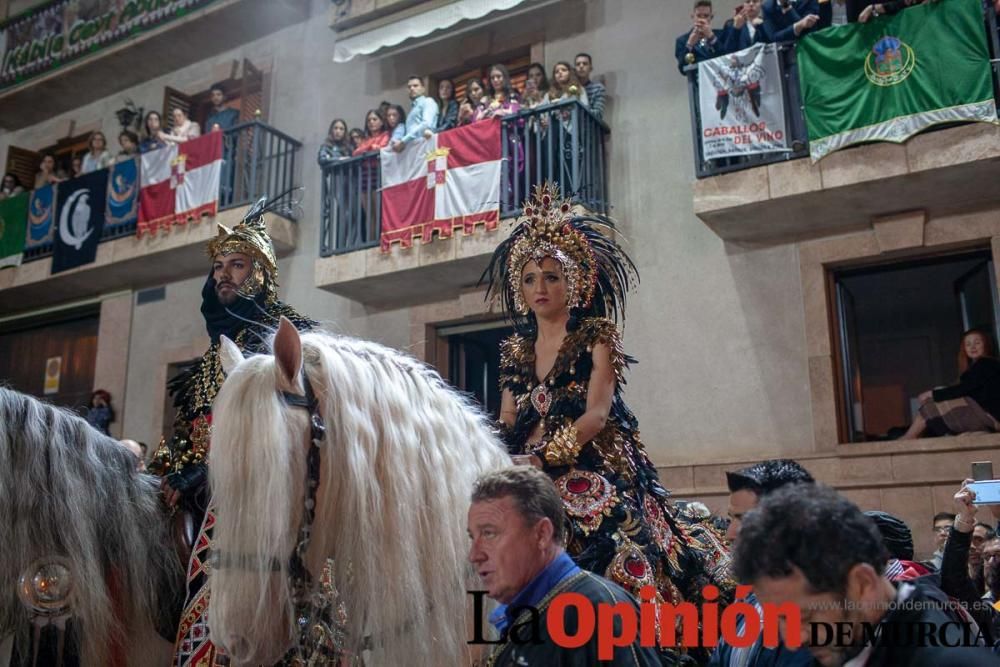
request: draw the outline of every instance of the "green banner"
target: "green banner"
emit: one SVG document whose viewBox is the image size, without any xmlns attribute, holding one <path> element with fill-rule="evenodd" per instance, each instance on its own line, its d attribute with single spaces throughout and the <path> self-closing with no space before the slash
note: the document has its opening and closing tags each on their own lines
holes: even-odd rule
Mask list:
<svg viewBox="0 0 1000 667">
<path fill-rule="evenodd" d="M 25 192 L 12 197 L 0 198 L 0 267 L 20 265 L 24 249 L 29 197 L 29 193 Z"/>
<path fill-rule="evenodd" d="M 960 121 L 996 122 L 997 118 L 981 0 L 940 0 L 906 9 L 895 15 L 874 19 L 867 23 L 832 27 L 806 36 L 796 46 L 800 83 L 809 137 L 811 158 L 815 161 L 833 151 L 862 142 L 885 141 L 900 143 L 932 125 Z"/>
</svg>

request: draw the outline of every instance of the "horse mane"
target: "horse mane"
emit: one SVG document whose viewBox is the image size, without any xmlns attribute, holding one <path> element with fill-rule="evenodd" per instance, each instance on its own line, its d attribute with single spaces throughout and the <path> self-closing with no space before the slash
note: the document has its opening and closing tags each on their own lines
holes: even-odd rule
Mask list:
<svg viewBox="0 0 1000 667">
<path fill-rule="evenodd" d="M 320 485 L 308 561 L 313 568 L 330 556 L 338 601 L 346 611 L 347 651 L 361 653 L 368 637 L 374 664 L 460 664 L 467 661 L 466 607 L 474 573 L 467 559 L 466 517 L 474 480 L 482 473 L 511 464 L 505 449 L 492 433 L 485 414 L 425 364 L 380 344 L 319 332 L 301 335 L 304 371 L 316 395 L 327 432 L 320 448 Z M 259 356 L 240 363 L 219 392 L 214 408 L 211 472 L 218 515 L 214 544 L 221 554 L 252 551 L 256 561 L 281 563 L 280 610 L 275 610 L 274 572 L 263 568 L 239 576 L 257 576 L 256 586 L 226 586 L 225 569 L 213 571 L 212 604 L 247 610 L 237 618 L 216 607 L 212 615 L 212 633 L 237 632 L 253 640 L 256 630 L 274 622 L 277 611 L 289 612 L 287 563 L 295 538 L 302 511 L 307 412 L 284 405 L 276 391 L 276 363 L 272 356 Z"/>
<path fill-rule="evenodd" d="M 137 472 L 135 456 L 120 443 L 98 432 L 77 415 L 0 386 L 0 524 L 6 528 L 0 543 L 0 581 L 5 582 L 0 603 L 0 638 L 13 632 L 19 654 L 26 660 L 30 654 L 31 628 L 29 613 L 18 600 L 15 583 L 34 561 L 60 556 L 68 561 L 75 582 L 72 600 L 73 634 L 83 665 L 109 665 L 112 645 L 127 649 L 139 632 L 148 632 L 154 623 L 173 620 L 163 618 L 167 598 L 179 593 L 183 570 L 170 541 L 155 478 Z"/>
</svg>

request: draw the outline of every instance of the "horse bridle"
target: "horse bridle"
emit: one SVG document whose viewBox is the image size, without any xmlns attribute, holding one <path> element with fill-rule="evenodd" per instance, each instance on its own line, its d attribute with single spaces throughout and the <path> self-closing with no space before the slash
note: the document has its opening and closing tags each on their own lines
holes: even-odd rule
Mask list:
<svg viewBox="0 0 1000 667">
<path fill-rule="evenodd" d="M 302 370 L 301 375 L 304 391 L 302 395 L 282 390 L 277 391 L 286 406 L 306 409 L 309 413 L 310 441 L 307 453 L 303 511 L 295 546 L 288 560 L 288 568 L 296 621 L 300 634 L 298 645 L 300 649 L 307 647 L 310 631 L 317 606 L 312 591 L 313 578 L 305 564 L 305 557 L 310 542 L 316 507 L 316 497 L 320 482 L 320 445 L 325 439 L 325 424 L 319 412 L 319 406 L 307 374 Z M 253 570 L 268 569 L 276 572 L 282 570 L 282 563 L 275 557 L 264 563 L 262 558 L 245 554 L 225 554 L 217 552 L 212 556 L 216 567 L 233 567 Z"/>
<path fill-rule="evenodd" d="M 310 442 L 307 454 L 304 494 L 303 515 L 299 528 L 295 547 L 289 559 L 289 570 L 295 601 L 297 606 L 303 602 L 311 585 L 311 577 L 305 565 L 305 556 L 311 537 L 312 524 L 315 518 L 316 496 L 320 482 L 320 445 L 325 439 L 325 424 L 318 410 L 318 403 L 307 375 L 303 369 L 301 376 L 304 389 L 303 395 L 281 390 L 279 394 L 286 405 L 305 409 L 309 412 L 310 432 Z"/>
</svg>

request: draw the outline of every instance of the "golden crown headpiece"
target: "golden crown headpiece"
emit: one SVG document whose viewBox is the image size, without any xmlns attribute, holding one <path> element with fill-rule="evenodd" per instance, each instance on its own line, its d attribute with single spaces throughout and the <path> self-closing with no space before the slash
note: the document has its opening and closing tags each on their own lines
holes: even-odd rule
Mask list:
<svg viewBox="0 0 1000 667">
<path fill-rule="evenodd" d="M 213 259 L 219 255 L 228 255 L 234 253 L 242 253 L 248 255 L 254 263 L 253 272 L 238 290 L 246 296 L 255 297 L 263 287 L 267 289 L 269 298 L 275 296 L 277 283 L 278 271 L 276 255 L 264 221 L 263 211 L 266 205 L 266 199 L 262 199 L 250 210 L 241 222 L 231 229 L 221 223 L 217 223 L 218 235 L 207 244 L 207 254 Z"/>
<path fill-rule="evenodd" d="M 560 197 L 558 187 L 552 184 L 546 183 L 535 187 L 531 197 L 524 204 L 523 213 L 509 238 L 499 244 L 484 275 L 490 282 L 489 297 L 501 297 L 506 311 L 525 315 L 529 311 L 521 291 L 521 272 L 529 261 L 539 262 L 548 257 L 559 262 L 566 277 L 569 307 L 600 316 L 615 316 L 624 305 L 625 295 L 631 285 L 632 276 L 637 278 L 634 265 L 619 245 L 597 227 L 614 229 L 613 222 L 603 217 L 574 214 L 570 201 Z"/>
</svg>

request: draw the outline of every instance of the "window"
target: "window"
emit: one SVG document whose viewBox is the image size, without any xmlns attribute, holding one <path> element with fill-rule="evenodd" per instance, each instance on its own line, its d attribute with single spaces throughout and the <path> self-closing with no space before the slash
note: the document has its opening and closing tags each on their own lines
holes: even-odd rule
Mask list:
<svg viewBox="0 0 1000 667">
<path fill-rule="evenodd" d="M 513 333 L 513 329 L 498 322 L 487 322 L 439 329 L 438 335 L 447 342 L 448 357 L 447 378 L 453 386 L 471 395 L 493 419 L 498 418 L 500 409 L 499 368 L 500 358 L 500 342 Z"/>
<path fill-rule="evenodd" d="M 839 411 L 842 441 L 854 442 L 893 439 L 906 430 L 919 406 L 917 396 L 928 389 L 958 382 L 958 350 L 963 330 L 982 327 L 997 339 L 997 289 L 993 263 L 989 249 L 860 269 L 834 271 L 832 275 L 837 321 L 836 336 L 840 392 Z"/>
<path fill-rule="evenodd" d="M 446 78 L 452 79 L 455 85 L 455 99 L 460 101 L 465 98 L 466 83 L 471 79 L 478 77 L 485 87 L 488 79 L 490 67 L 498 62 L 506 66 L 509 72 L 513 88 L 518 91 L 523 91 L 528 69 L 531 63 L 530 54 L 525 53 L 517 56 L 490 62 L 474 68 L 465 68 L 459 71 L 433 77 L 430 82 L 429 93 L 432 97 L 437 97 L 437 86 L 439 81 Z"/>
</svg>

